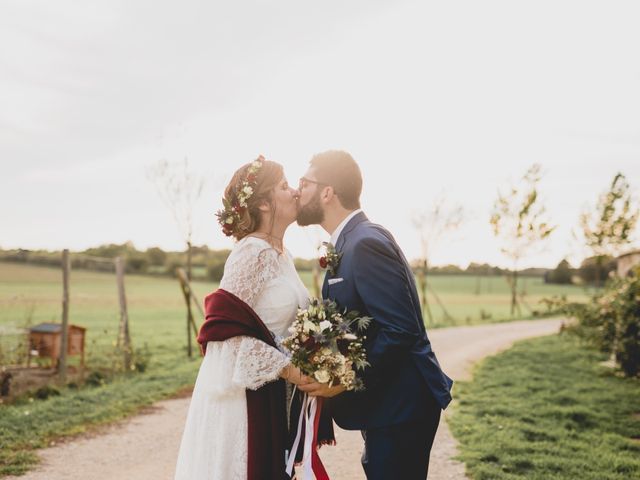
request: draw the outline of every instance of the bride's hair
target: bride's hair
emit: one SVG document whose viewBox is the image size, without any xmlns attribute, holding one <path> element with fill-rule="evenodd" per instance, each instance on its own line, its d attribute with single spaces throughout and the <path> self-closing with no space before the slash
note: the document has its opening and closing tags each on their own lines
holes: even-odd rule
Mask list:
<svg viewBox="0 0 640 480">
<path fill-rule="evenodd" d="M 263 160 L 261 166 L 255 175 L 255 184 L 253 187 L 253 192 L 246 201 L 247 206 L 239 214 L 239 221 L 234 223 L 231 235 L 237 240 L 241 239 L 257 230 L 261 225 L 261 219 L 259 207 L 264 201 L 268 202 L 271 206 L 272 212 L 272 218 L 275 214 L 275 205 L 271 201 L 274 190 L 284 176 L 284 172 L 283 167 L 279 163 L 267 160 Z M 248 172 L 254 162 L 250 162 L 239 168 L 234 174 L 226 188 L 224 194 L 224 198 L 228 204 L 235 204 L 241 189 L 248 176 L 252 174 Z"/>
</svg>

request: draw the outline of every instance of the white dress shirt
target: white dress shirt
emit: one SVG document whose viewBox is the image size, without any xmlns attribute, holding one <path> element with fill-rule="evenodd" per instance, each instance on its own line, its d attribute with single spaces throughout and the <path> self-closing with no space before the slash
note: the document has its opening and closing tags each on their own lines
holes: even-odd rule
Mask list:
<svg viewBox="0 0 640 480">
<path fill-rule="evenodd" d="M 363 210 L 359 208 L 350 213 L 338 226 L 331 235 L 330 240 L 331 244 L 335 246 L 340 234 L 348 222 L 356 215 Z"/>
</svg>

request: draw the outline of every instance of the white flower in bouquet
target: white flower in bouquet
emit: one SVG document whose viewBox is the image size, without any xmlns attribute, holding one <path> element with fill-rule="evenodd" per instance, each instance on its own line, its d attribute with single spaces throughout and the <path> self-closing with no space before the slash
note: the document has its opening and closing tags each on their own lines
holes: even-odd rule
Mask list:
<svg viewBox="0 0 640 480">
<path fill-rule="evenodd" d="M 327 383 L 331 380 L 331 376 L 328 371 L 324 370 L 319 370 L 314 373 L 314 377 L 321 383 Z"/>
<path fill-rule="evenodd" d="M 327 320 L 324 320 L 319 323 L 320 331 L 331 328 L 332 327 L 332 323 L 331 322 Z M 320 319 L 320 316 L 319 317 Z"/>
<path fill-rule="evenodd" d="M 317 331 L 318 328 L 316 324 L 310 321 L 306 320 L 303 323 L 303 332 L 306 333 L 313 332 Z"/>
<path fill-rule="evenodd" d="M 345 374 L 347 370 L 347 362 L 345 357 L 341 354 L 337 354 L 336 357 L 337 362 L 336 373 L 341 376 Z"/>
</svg>

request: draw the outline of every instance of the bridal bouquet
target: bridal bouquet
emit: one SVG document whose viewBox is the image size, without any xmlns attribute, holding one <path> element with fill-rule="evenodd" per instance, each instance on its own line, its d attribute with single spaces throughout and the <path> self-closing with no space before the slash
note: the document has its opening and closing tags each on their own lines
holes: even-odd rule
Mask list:
<svg viewBox="0 0 640 480">
<path fill-rule="evenodd" d="M 283 340 L 282 344 L 291 354 L 291 363 L 307 375 L 314 378 L 321 383 L 327 383 L 331 386 L 341 384 L 348 390 L 360 390 L 364 388 L 362 381 L 356 375 L 356 370 L 361 370 L 369 365 L 363 345 L 364 337 L 363 333 L 372 319 L 353 311 L 340 311 L 335 301 L 312 299 L 307 309 L 298 309 L 296 319 L 288 331 L 292 334 Z"/>
<path fill-rule="evenodd" d="M 353 311 L 341 311 L 334 301 L 313 299 L 306 309 L 298 309 L 295 321 L 288 331 L 292 334 L 283 340 L 282 344 L 291 354 L 291 363 L 307 375 L 322 383 L 327 383 L 331 386 L 341 384 L 348 390 L 360 390 L 364 388 L 362 380 L 356 376 L 356 371 L 363 369 L 369 365 L 363 344 L 364 337 L 363 333 L 372 319 Z M 302 447 L 301 476 L 302 480 L 330 480 L 318 454 L 318 428 L 323 402 L 322 397 L 310 397 L 305 393 L 302 399 L 302 404 L 294 441 L 291 450 L 287 452 L 286 472 L 292 476 L 299 445 Z"/>
</svg>

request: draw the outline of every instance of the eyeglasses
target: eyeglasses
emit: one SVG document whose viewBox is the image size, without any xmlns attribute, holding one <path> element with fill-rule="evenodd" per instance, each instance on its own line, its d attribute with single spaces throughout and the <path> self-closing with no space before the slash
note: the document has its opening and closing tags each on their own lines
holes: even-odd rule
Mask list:
<svg viewBox="0 0 640 480">
<path fill-rule="evenodd" d="M 309 184 L 313 184 L 325 186 L 329 185 L 326 183 L 308 179 L 305 177 L 301 177 L 299 181 L 299 189 L 303 189 L 304 188 Z"/>
</svg>

